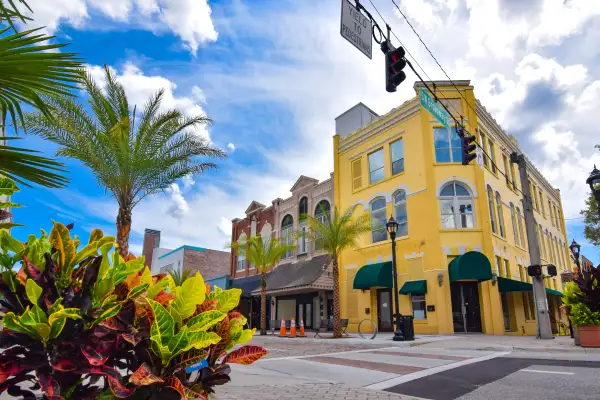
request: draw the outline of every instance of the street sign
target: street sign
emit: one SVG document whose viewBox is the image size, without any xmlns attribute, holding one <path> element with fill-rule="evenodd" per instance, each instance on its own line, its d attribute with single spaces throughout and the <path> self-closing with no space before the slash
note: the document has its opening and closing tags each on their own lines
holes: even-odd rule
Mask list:
<svg viewBox="0 0 600 400">
<path fill-rule="evenodd" d="M 372 59 L 372 22 L 347 0 L 341 0 L 341 25 L 340 32 L 342 36 L 369 58 Z"/>
<path fill-rule="evenodd" d="M 428 111 L 441 123 L 449 130 L 451 129 L 451 118 L 447 111 L 430 96 L 424 89 L 420 89 L 420 104 Z"/>
</svg>

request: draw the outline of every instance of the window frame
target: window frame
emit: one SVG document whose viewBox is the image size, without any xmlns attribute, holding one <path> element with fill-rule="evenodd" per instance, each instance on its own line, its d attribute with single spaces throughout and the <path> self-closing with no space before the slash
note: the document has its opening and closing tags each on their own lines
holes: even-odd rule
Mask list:
<svg viewBox="0 0 600 400">
<path fill-rule="evenodd" d="M 391 176 L 394 176 L 405 172 L 404 151 L 404 145 L 403 138 L 394 141 L 389 144 L 390 160 L 390 166 Z M 393 155 L 393 146 L 398 143 L 401 143 L 402 149 L 402 158 L 397 160 L 394 160 Z M 402 167 L 401 171 L 395 172 L 394 171 L 394 163 L 401 161 L 402 161 Z"/>
<path fill-rule="evenodd" d="M 516 207 L 517 217 L 518 226 L 519 230 L 519 235 L 521 244 L 521 248 L 525 248 L 525 238 L 523 228 L 523 223 L 522 218 L 523 218 L 519 207 Z"/>
<path fill-rule="evenodd" d="M 497 234 L 498 229 L 497 224 L 495 208 L 494 192 L 490 185 L 487 185 L 486 192 L 487 192 L 490 221 L 492 232 L 492 233 Z"/>
<path fill-rule="evenodd" d="M 289 245 L 293 245 L 293 234 L 294 220 L 292 215 L 287 213 L 282 220 L 281 227 L 280 238 L 283 243 Z M 294 250 L 290 248 L 286 253 L 283 258 L 285 259 L 290 258 L 294 256 Z M 284 225 L 284 223 L 288 217 L 292 222 L 288 225 Z"/>
<path fill-rule="evenodd" d="M 246 259 L 247 261 L 245 254 L 241 254 L 236 252 L 236 273 L 245 271 L 246 269 Z M 247 237 L 247 236 L 244 231 L 238 238 L 238 243 L 245 242 Z M 242 268 L 240 268 L 240 263 L 241 261 Z"/>
<path fill-rule="evenodd" d="M 501 197 L 499 192 L 497 190 L 495 193 L 495 198 L 496 208 L 497 212 L 499 233 L 501 237 L 506 238 L 506 233 L 503 214 L 503 206 Z"/>
<path fill-rule="evenodd" d="M 414 321 L 426 321 L 427 319 L 427 312 L 426 295 L 424 294 L 418 294 L 414 295 L 410 294 L 411 300 L 411 308 L 413 316 Z M 415 303 L 421 305 L 422 305 L 423 316 L 416 317 L 415 314 Z"/>
<path fill-rule="evenodd" d="M 371 243 L 376 244 L 374 243 L 379 243 L 384 242 L 388 239 L 388 235 L 387 228 L 385 222 L 386 222 L 387 208 L 387 202 L 385 197 L 378 197 L 373 199 L 369 205 L 370 219 Z M 375 230 L 373 229 L 374 225 L 374 213 L 383 211 L 383 227 Z M 376 232 L 381 232 L 385 232 L 385 239 L 375 240 L 375 236 L 374 236 Z M 383 206 L 373 211 L 373 206 L 380 200 L 384 201 L 383 202 Z"/>
<path fill-rule="evenodd" d="M 331 215 L 331 206 L 328 200 L 322 198 L 317 204 L 315 208 L 314 217 L 316 219 L 325 225 L 328 221 L 327 214 Z M 315 251 L 323 250 L 322 237 L 320 237 L 317 230 L 315 237 Z M 327 204 L 327 207 L 322 207 L 326 210 L 322 210 L 321 204 Z M 319 245 L 320 241 L 321 239 L 321 245 Z"/>
<path fill-rule="evenodd" d="M 519 246 L 519 238 L 517 228 L 516 212 L 515 207 L 513 203 L 511 203 L 510 206 L 511 219 L 511 223 L 513 231 L 513 240 L 516 246 Z"/>
<path fill-rule="evenodd" d="M 495 153 L 495 145 L 493 141 L 488 137 L 488 149 L 490 160 L 490 168 L 491 172 L 495 175 L 497 175 L 497 171 Z"/>
<path fill-rule="evenodd" d="M 360 189 L 363 187 L 362 182 L 362 157 L 359 157 L 359 158 L 351 161 L 351 168 L 352 186 L 352 190 L 355 191 Z M 356 166 L 357 166 L 360 173 L 358 176 L 355 176 L 356 170 Z M 357 181 L 358 182 L 358 186 L 356 186 Z"/>
<path fill-rule="evenodd" d="M 509 167 L 508 156 L 507 158 L 506 154 L 502 153 L 503 162 L 505 171 L 505 178 L 506 184 L 509 189 L 511 189 L 510 176 Z"/>
<path fill-rule="evenodd" d="M 440 222 L 443 229 L 450 229 L 454 230 L 461 229 L 476 229 L 477 226 L 474 209 L 475 204 L 472 192 L 468 186 L 459 181 L 454 180 L 445 184 L 441 189 L 438 197 L 440 209 Z M 444 227 L 442 219 L 450 214 L 442 214 L 442 209 L 441 202 L 444 200 L 452 200 L 452 208 L 454 209 L 453 216 L 453 227 L 451 228 Z M 459 200 L 467 201 L 467 196 L 457 196 L 456 185 L 463 187 L 467 192 L 469 194 L 468 199 L 470 202 L 471 212 L 460 213 Z M 446 196 L 441 194 L 449 184 L 453 184 L 453 196 Z M 463 226 L 462 222 L 463 220 L 463 216 L 465 216 L 466 225 L 468 225 L 468 218 L 469 214 L 472 223 L 471 227 L 467 226 Z"/>
<path fill-rule="evenodd" d="M 394 192 L 392 196 L 393 205 L 394 209 L 394 218 L 398 224 L 397 234 L 396 237 L 399 238 L 408 236 L 408 204 L 406 201 L 406 192 L 403 188 Z M 397 207 L 402 205 L 404 205 L 404 210 L 406 215 L 406 219 L 399 217 L 396 208 Z M 404 194 L 404 198 L 398 201 L 395 197 L 402 193 Z M 406 234 L 400 235 L 400 230 L 402 225 L 406 231 Z"/>
<path fill-rule="evenodd" d="M 434 155 L 435 163 L 444 164 L 458 163 L 462 163 L 462 152 L 461 153 L 461 159 L 457 160 L 454 160 L 454 150 L 458 150 L 462 151 L 462 145 L 460 144 L 456 147 L 453 146 L 452 139 L 453 134 L 458 135 L 455 128 L 451 127 L 450 129 L 443 127 L 433 127 L 434 151 Z M 436 130 L 443 130 L 446 132 L 448 141 L 448 147 L 436 147 L 435 138 Z M 448 150 L 450 158 L 449 156 L 450 161 L 438 161 L 437 156 L 437 150 Z M 460 136 L 459 141 L 460 143 Z"/>
<path fill-rule="evenodd" d="M 371 152 L 367 155 L 368 166 L 369 176 L 369 185 L 372 185 L 380 182 L 384 180 L 385 180 L 385 152 L 383 147 Z M 382 166 L 372 171 L 371 168 L 371 156 L 375 156 L 374 155 L 379 153 L 380 151 L 382 155 L 381 157 L 382 159 Z M 374 181 L 373 182 L 372 175 L 375 172 L 379 171 L 382 170 L 383 174 L 380 180 Z"/>
</svg>

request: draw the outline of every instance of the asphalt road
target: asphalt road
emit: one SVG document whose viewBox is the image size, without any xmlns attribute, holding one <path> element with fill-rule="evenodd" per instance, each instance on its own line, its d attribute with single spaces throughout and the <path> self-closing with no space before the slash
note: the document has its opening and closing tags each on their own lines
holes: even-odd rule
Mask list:
<svg viewBox="0 0 600 400">
<path fill-rule="evenodd" d="M 600 362 L 518 358 L 512 358 L 508 356 L 480 362 L 445 371 L 386 389 L 390 392 L 435 400 L 505 400 L 516 399 L 539 400 L 600 399 Z"/>
</svg>

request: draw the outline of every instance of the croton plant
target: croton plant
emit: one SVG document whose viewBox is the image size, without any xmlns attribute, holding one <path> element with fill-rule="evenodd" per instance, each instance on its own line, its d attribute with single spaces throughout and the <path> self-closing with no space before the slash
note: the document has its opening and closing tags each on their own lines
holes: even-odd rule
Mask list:
<svg viewBox="0 0 600 400">
<path fill-rule="evenodd" d="M 177 286 L 168 274 L 152 275 L 144 263 L 144 258 L 130 255 L 126 261 L 114 249 L 114 237 L 106 236 L 99 229 L 93 230 L 85 247 L 63 224 L 55 223 L 49 235 L 42 231 L 41 237 L 29 236 L 27 243 L 21 243 L 4 230 L 0 230 L 0 312 L 4 328 L 0 336 L 0 392 L 28 399 L 42 396 L 47 399 L 108 399 L 112 398 L 155 399 L 208 398 L 215 386 L 230 382 L 230 363 L 249 364 L 266 355 L 266 350 L 257 346 L 241 346 L 252 338 L 255 329 L 244 329 L 246 318 L 234 310 L 242 292 L 238 289 L 222 290 L 215 286 L 209 293 L 199 273 Z"/>
</svg>

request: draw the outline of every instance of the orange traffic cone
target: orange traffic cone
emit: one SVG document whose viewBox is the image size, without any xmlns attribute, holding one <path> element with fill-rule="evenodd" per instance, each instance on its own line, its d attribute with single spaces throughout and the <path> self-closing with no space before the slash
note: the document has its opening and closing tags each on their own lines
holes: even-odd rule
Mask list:
<svg viewBox="0 0 600 400">
<path fill-rule="evenodd" d="M 292 317 L 291 322 L 290 336 L 291 338 L 295 338 L 297 336 L 296 333 L 296 326 L 295 319 L 296 318 Z"/>
<path fill-rule="evenodd" d="M 282 316 L 280 331 L 280 337 L 287 337 L 285 321 L 285 320 Z"/>
<path fill-rule="evenodd" d="M 300 330 L 299 337 L 307 337 L 305 336 L 304 325 L 303 319 L 301 316 L 300 321 Z"/>
</svg>

